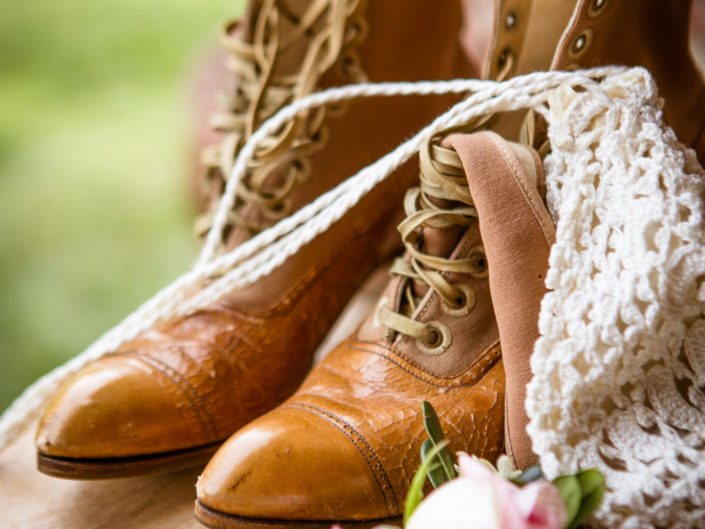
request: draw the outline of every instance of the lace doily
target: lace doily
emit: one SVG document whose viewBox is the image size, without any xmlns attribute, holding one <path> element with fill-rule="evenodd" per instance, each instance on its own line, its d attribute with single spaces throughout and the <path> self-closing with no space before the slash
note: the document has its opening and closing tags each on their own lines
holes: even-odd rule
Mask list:
<svg viewBox="0 0 705 529">
<path fill-rule="evenodd" d="M 604 527 L 705 527 L 705 222 L 705 174 L 693 153 L 678 142 L 672 130 L 663 124 L 656 88 L 648 72 L 635 68 L 601 83 L 612 101 L 564 85 L 549 96 L 549 138 L 554 151 L 545 159 L 549 209 L 557 226 L 557 243 L 552 247 L 546 284 L 549 290 L 542 303 L 539 321 L 540 335 L 531 362 L 533 378 L 528 388 L 529 435 L 548 477 L 594 466 L 604 473 L 608 488 L 595 522 Z"/>
</svg>

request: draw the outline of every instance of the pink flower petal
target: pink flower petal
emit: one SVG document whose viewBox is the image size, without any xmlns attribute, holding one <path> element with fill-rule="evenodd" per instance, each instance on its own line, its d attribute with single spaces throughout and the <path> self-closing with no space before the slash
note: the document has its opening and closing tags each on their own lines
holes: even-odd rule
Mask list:
<svg viewBox="0 0 705 529">
<path fill-rule="evenodd" d="M 519 488 L 511 482 L 503 478 L 496 472 L 492 470 L 485 464 L 473 457 L 463 453 L 458 454 L 458 463 L 460 470 L 460 475 L 473 480 L 483 485 L 491 487 L 496 490 L 501 499 L 503 496 L 511 497 Z"/>
<path fill-rule="evenodd" d="M 446 483 L 434 491 L 424 499 L 414 512 L 406 525 L 406 529 L 499 529 L 501 513 L 499 509 L 495 492 L 491 486 L 482 485 L 471 479 L 463 477 L 459 477 Z"/>
<path fill-rule="evenodd" d="M 550 483 L 544 480 L 530 483 L 521 489 L 516 499 L 517 504 L 524 517 L 528 523 L 527 527 L 534 529 L 551 529 L 564 527 L 566 520 L 565 504 L 556 487 Z"/>
</svg>

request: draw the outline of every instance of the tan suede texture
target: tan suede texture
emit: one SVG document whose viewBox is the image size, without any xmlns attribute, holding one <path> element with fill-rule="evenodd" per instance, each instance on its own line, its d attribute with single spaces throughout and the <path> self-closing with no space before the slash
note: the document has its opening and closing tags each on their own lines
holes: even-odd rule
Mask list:
<svg viewBox="0 0 705 529">
<path fill-rule="evenodd" d="M 548 265 L 549 250 L 555 239 L 555 229 L 536 186 L 514 151 L 502 138 L 490 131 L 474 135 L 454 135 L 447 139 L 461 157 L 478 214 L 481 235 L 488 261 L 490 290 L 501 341 L 507 385 L 506 400 L 506 446 L 519 468 L 525 468 L 536 462 L 526 430 L 527 418 L 525 408 L 526 385 L 530 379 L 530 359 L 534 344 L 538 336 L 538 317 L 541 300 L 545 292 L 544 280 Z M 536 157 L 535 162 L 539 176 L 542 171 L 542 165 Z"/>
</svg>

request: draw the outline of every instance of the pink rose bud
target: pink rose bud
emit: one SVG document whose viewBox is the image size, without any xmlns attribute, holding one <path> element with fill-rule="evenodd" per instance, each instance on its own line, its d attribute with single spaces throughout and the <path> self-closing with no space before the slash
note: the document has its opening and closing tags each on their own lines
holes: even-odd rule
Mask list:
<svg viewBox="0 0 705 529">
<path fill-rule="evenodd" d="M 416 509 L 406 525 L 407 529 L 561 529 L 565 526 L 566 516 L 564 503 L 556 487 L 546 481 L 533 482 L 521 488 L 506 480 L 479 461 L 464 454 L 459 454 L 460 476 L 440 487 L 429 495 Z"/>
</svg>

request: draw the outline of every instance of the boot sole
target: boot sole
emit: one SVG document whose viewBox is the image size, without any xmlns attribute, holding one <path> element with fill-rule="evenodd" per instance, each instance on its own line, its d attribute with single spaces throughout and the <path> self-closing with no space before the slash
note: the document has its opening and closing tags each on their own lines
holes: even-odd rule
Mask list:
<svg viewBox="0 0 705 529">
<path fill-rule="evenodd" d="M 202 524 L 211 529 L 330 529 L 335 523 L 344 529 L 370 529 L 381 524 L 392 524 L 401 527 L 402 517 L 389 518 L 373 520 L 359 521 L 332 520 L 326 521 L 288 520 L 259 519 L 245 518 L 220 512 L 211 508 L 196 500 L 195 509 L 195 517 Z"/>
<path fill-rule="evenodd" d="M 150 455 L 120 458 L 86 459 L 60 457 L 37 453 L 37 468 L 41 473 L 54 477 L 66 479 L 89 480 L 95 480 L 134 477 L 149 474 L 169 472 L 202 466 L 206 464 L 222 443 L 219 442 L 187 449 Z"/>
</svg>

